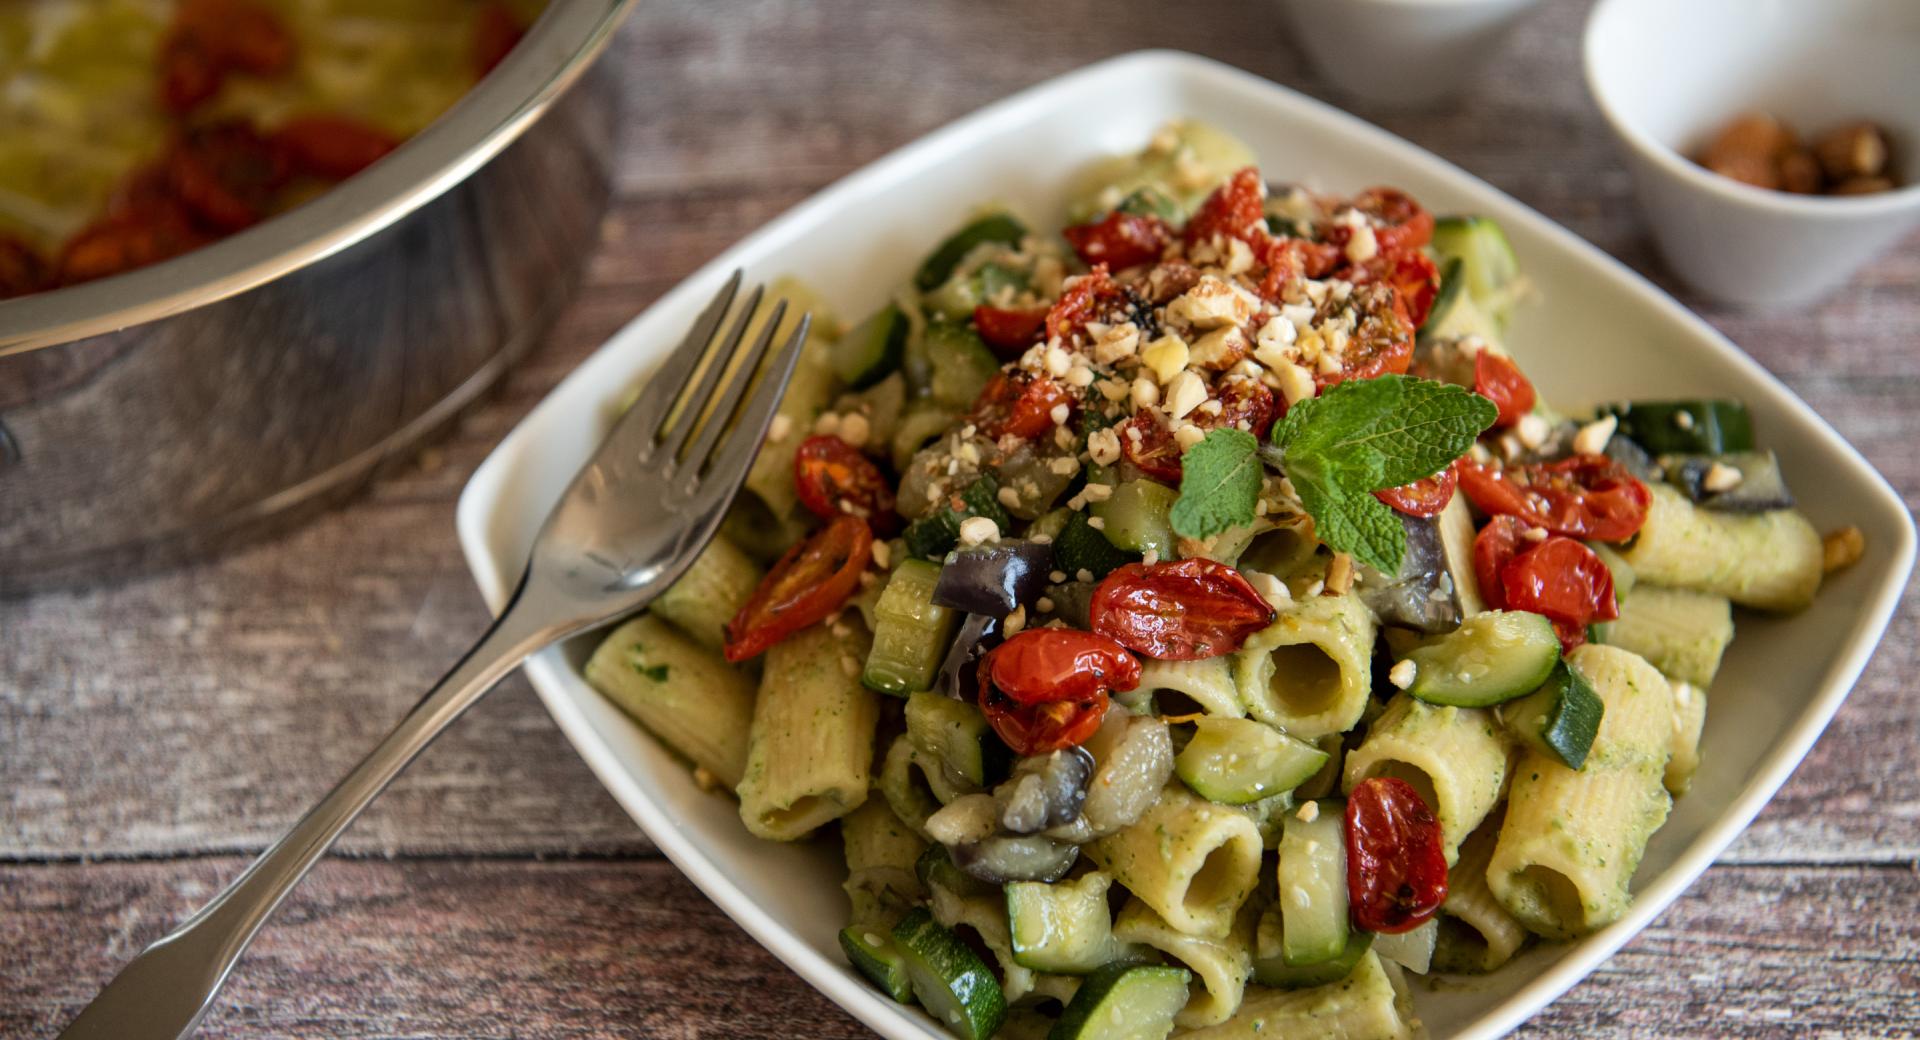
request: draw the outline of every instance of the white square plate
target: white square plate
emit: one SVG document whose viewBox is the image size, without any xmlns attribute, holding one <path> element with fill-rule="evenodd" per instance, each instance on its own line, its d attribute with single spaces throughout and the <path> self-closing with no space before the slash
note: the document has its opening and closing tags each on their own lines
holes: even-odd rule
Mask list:
<svg viewBox="0 0 1920 1040">
<path fill-rule="evenodd" d="M 458 531 L 466 557 L 488 602 L 497 610 L 517 579 L 543 515 L 601 436 L 610 404 L 653 367 L 732 268 L 746 268 L 749 282 L 797 273 L 852 319 L 877 307 L 943 234 L 986 198 L 1009 203 L 1039 226 L 1057 224 L 1067 177 L 1095 157 L 1137 150 L 1165 120 L 1189 115 L 1221 126 L 1251 144 L 1267 177 L 1345 193 L 1380 183 L 1407 189 L 1435 212 L 1480 212 L 1502 222 L 1539 294 L 1514 321 L 1513 346 L 1546 399 L 1568 405 L 1651 396 L 1722 395 L 1745 400 L 1817 527 L 1855 523 L 1866 532 L 1867 558 L 1829 584 L 1813 608 L 1793 619 L 1744 618 L 1716 685 L 1695 786 L 1654 838 L 1638 874 L 1634 906 L 1621 922 L 1577 944 L 1538 946 L 1488 979 L 1416 992 L 1419 1013 L 1435 1037 L 1492 1037 L 1506 1032 L 1578 981 L 1648 923 L 1722 851 L 1798 764 L 1850 689 L 1886 625 L 1915 558 L 1913 521 L 1887 483 L 1814 412 L 1714 330 L 1614 259 L 1465 172 L 1352 116 L 1235 69 L 1181 53 L 1143 52 L 1094 65 L 990 106 L 856 172 L 730 248 L 628 325 L 557 387 L 479 468 L 458 505 Z M 760 943 L 857 1018 L 893 1040 L 942 1036 L 930 1019 L 886 1000 L 847 968 L 834 938 L 846 915 L 837 841 L 784 846 L 750 838 L 729 803 L 699 790 L 681 765 L 583 681 L 578 670 L 585 644 L 545 651 L 525 666 L 535 688 L 582 757 L 669 858 Z"/>
</svg>

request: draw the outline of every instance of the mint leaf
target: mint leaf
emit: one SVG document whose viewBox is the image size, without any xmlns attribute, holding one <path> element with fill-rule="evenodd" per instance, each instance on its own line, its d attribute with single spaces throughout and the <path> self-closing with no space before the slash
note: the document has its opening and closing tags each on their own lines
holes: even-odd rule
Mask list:
<svg viewBox="0 0 1920 1040">
<path fill-rule="evenodd" d="M 1204 439 L 1183 453 L 1180 494 L 1170 512 L 1171 527 L 1179 536 L 1204 539 L 1238 525 L 1252 523 L 1262 483 L 1262 470 L 1258 455 L 1258 441 L 1251 433 L 1225 426 L 1207 432 Z"/>
<path fill-rule="evenodd" d="M 1378 378 L 1340 383 L 1313 398 L 1297 402 L 1272 432 L 1280 467 L 1292 482 L 1322 541 L 1387 575 L 1397 574 L 1405 552 L 1405 529 L 1398 516 L 1370 493 L 1432 476 L 1469 450 L 1480 432 L 1492 424 L 1498 413 L 1492 402 L 1461 387 L 1407 376 L 1387 375 Z"/>
<path fill-rule="evenodd" d="M 1370 491 L 1399 486 L 1433 475 L 1466 452 L 1479 434 L 1497 419 L 1497 409 L 1489 400 L 1461 387 L 1407 376 L 1389 375 L 1337 384 L 1316 397 L 1297 402 L 1274 428 L 1273 440 L 1287 459 L 1318 457 L 1333 467 L 1334 482 L 1345 488 Z"/>
</svg>

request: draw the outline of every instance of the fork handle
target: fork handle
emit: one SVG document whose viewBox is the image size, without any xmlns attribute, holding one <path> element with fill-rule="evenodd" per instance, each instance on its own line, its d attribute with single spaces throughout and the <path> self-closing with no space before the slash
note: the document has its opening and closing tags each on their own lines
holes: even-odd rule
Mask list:
<svg viewBox="0 0 1920 1040">
<path fill-rule="evenodd" d="M 191 918 L 147 948 L 117 974 L 61 1035 L 62 1040 L 175 1040 L 191 1034 L 261 925 L 357 815 L 436 737 L 525 658 L 562 634 L 554 625 L 522 619 L 542 618 L 544 611 L 519 609 L 526 582 L 490 629 L 343 780 L 239 876 Z"/>
</svg>

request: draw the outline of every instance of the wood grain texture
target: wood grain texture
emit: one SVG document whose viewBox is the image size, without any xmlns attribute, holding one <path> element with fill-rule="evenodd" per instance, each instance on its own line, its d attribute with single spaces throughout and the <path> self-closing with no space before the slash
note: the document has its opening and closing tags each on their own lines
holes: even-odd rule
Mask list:
<svg viewBox="0 0 1920 1040">
<path fill-rule="evenodd" d="M 583 289 L 540 349 L 422 465 L 381 482 L 354 504 L 280 540 L 182 571 L 0 605 L 0 861 L 0 975 L 0 1035 L 47 1035 L 124 958 L 205 896 L 341 774 L 480 631 L 485 615 L 453 540 L 453 503 L 473 468 L 526 411 L 623 322 L 717 252 L 844 173 L 979 105 L 1085 62 L 1147 45 L 1203 52 L 1346 106 L 1477 173 L 1671 288 L 1675 283 L 1652 253 L 1624 170 L 1576 75 L 1582 0 L 1547 0 L 1462 102 L 1430 115 L 1375 111 L 1327 88 L 1306 71 L 1266 0 L 1220 0 L 1201 9 L 1137 0 L 885 5 L 843 0 L 710 4 L 678 0 L 644 5 L 608 57 L 623 68 L 629 113 L 616 203 Z M 208 1029 L 220 1036 L 859 1036 L 862 1031 L 746 938 L 663 862 L 567 747 L 524 684 L 515 679 L 432 748 L 343 840 L 349 860 L 328 862 L 263 937 Z M 1723 861 L 1647 934 L 1527 1028 L 1539 1037 L 1920 1035 L 1920 884 L 1912 866 L 1920 857 L 1920 709 L 1906 687 L 1920 666 L 1920 595 L 1910 588 L 1888 637 L 1824 740 Z M 1920 243 L 1910 241 L 1820 307 L 1772 317 L 1724 313 L 1677 293 L 1776 373 L 1868 456 L 1912 506 L 1920 502 Z"/>
</svg>

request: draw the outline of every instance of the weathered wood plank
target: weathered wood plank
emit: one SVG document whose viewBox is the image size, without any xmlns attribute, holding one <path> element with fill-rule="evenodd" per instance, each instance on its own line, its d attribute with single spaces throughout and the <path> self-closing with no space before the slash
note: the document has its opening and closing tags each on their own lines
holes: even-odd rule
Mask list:
<svg viewBox="0 0 1920 1040">
<path fill-rule="evenodd" d="M 263 934 L 200 1035 L 207 1037 L 359 1038 L 390 1037 L 779 1036 L 854 1037 L 868 1034 L 753 943 L 665 862 L 518 862 L 429 859 L 324 863 Z M 1920 1005 L 1911 994 L 1920 974 L 1920 873 L 1886 868 L 1717 868 L 1626 950 L 1516 1035 L 1544 1038 L 1899 1036 L 1920 1032 Z M 119 963 L 241 866 L 232 858 L 0 869 L 0 1035 L 50 1037 Z"/>
</svg>

